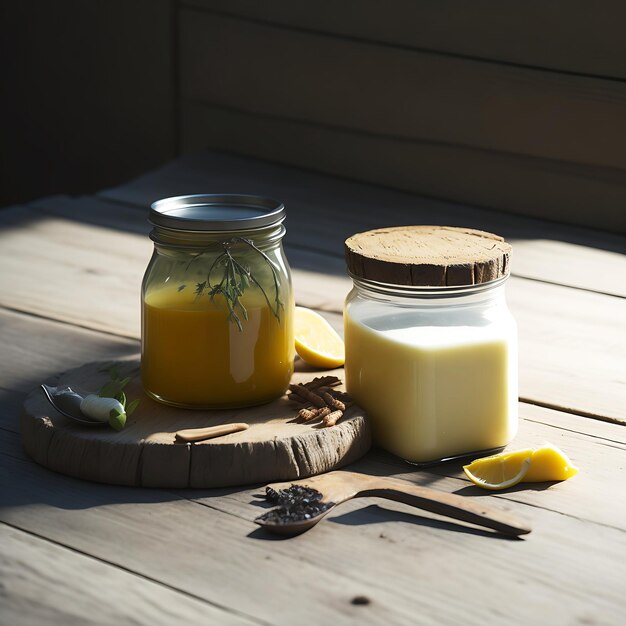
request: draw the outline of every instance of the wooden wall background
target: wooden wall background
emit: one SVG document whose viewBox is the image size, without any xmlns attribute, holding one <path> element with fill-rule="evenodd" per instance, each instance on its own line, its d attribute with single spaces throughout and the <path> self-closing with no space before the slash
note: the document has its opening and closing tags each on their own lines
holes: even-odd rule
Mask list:
<svg viewBox="0 0 626 626">
<path fill-rule="evenodd" d="M 1 168 L 3 190 L 18 188 L 22 196 L 94 191 L 140 174 L 182 152 L 211 148 L 293 165 L 422 194 L 505 211 L 626 233 L 626 3 L 621 0 L 436 0 L 130 0 L 57 0 L 23 0 L 1 5 L 5 87 Z"/>
<path fill-rule="evenodd" d="M 177 70 L 174 57 L 176 34 L 175 4 L 169 0 L 0 0 L 0 206 L 58 193 L 91 193 L 141 174 L 175 157 L 177 153 L 177 113 L 173 87 Z"/>
<path fill-rule="evenodd" d="M 534 216 L 626 232 L 626 36 L 626 4 L 620 0 L 572 0 L 546 3 L 538 0 L 495 1 L 342 0 L 256 2 L 252 0 L 181 0 L 179 13 L 181 138 L 184 151 L 212 147 L 318 170 L 427 195 Z"/>
</svg>

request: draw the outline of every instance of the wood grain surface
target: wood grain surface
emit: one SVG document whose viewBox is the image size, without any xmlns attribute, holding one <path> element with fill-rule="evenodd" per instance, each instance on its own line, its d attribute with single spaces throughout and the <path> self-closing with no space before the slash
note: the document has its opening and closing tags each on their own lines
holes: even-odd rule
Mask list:
<svg viewBox="0 0 626 626">
<path fill-rule="evenodd" d="M 254 624 L 254 621 L 213 606 L 132 572 L 113 567 L 99 559 L 67 549 L 55 543 L 0 523 L 0 540 L 3 549 L 0 553 L 0 570 L 3 576 L 2 601 L 2 621 L 7 624 L 54 624 L 73 625 L 84 624 L 86 620 L 93 624 L 134 623 L 142 622 L 167 626 L 182 621 L 188 624 L 212 623 L 239 625 Z"/>
<path fill-rule="evenodd" d="M 2 498 L 0 519 L 60 544 L 187 593 L 208 602 L 229 607 L 264 622 L 286 624 L 313 611 L 318 618 L 349 624 L 358 618 L 364 624 L 378 624 L 382 618 L 400 624 L 457 623 L 463 610 L 472 610 L 473 623 L 488 622 L 494 610 L 520 624 L 535 617 L 537 597 L 541 600 L 542 615 L 561 625 L 584 617 L 618 625 L 623 603 L 619 580 L 626 574 L 623 562 L 614 556 L 626 548 L 624 531 L 563 513 L 550 510 L 562 491 L 580 494 L 582 486 L 574 480 L 545 489 L 524 491 L 533 504 L 514 501 L 523 494 L 473 495 L 487 498 L 490 504 L 530 519 L 535 530 L 528 540 L 513 543 L 429 514 L 416 512 L 405 505 L 388 503 L 373 498 L 345 504 L 315 529 L 300 538 L 282 542 L 271 541 L 254 530 L 253 518 L 263 510 L 256 496 L 261 490 L 179 492 L 135 490 L 103 485 L 96 486 L 48 472 L 43 468 L 7 455 L 0 455 Z M 410 481 L 451 492 L 463 490 L 468 481 L 411 471 Z M 385 464 L 355 465 L 354 470 L 394 476 L 403 469 Z M 499 593 L 486 604 L 483 594 L 485 577 L 497 579 Z M 363 609 L 350 603 L 355 596 L 366 596 L 372 603 Z M 420 601 L 414 600 L 415 579 L 421 581 Z M 306 577 L 308 584 L 294 588 L 292 580 Z M 520 587 L 520 567 L 524 572 L 524 584 Z"/>
<path fill-rule="evenodd" d="M 574 276 L 578 267 L 597 268 L 592 273 L 604 280 L 606 288 L 620 291 L 626 283 L 617 278 L 626 272 L 626 257 L 618 252 L 624 238 L 587 234 L 595 249 L 584 247 L 579 230 L 564 228 L 562 236 L 548 224 L 546 235 L 577 242 L 541 239 L 537 256 L 531 241 L 513 242 L 512 271 L 529 256 L 528 269 L 534 280 L 512 276 L 507 285 L 507 297 L 520 331 L 520 396 L 526 401 L 604 419 L 625 422 L 626 406 L 623 355 L 626 351 L 626 299 L 590 291 L 591 275 Z M 36 208 L 5 210 L 0 217 L 9 228 L 0 233 L 0 259 L 11 272 L 0 274 L 0 305 L 134 338 L 139 337 L 139 282 L 152 249 L 147 233 L 146 213 L 118 202 L 59 198 L 39 202 Z M 373 188 L 369 201 L 365 201 L 367 187 L 331 180 L 325 190 L 320 176 L 291 174 L 290 170 L 240 159 L 209 157 L 200 154 L 197 167 L 167 169 L 110 193 L 136 200 L 194 189 L 214 189 L 220 176 L 231 191 L 243 187 L 263 193 L 277 190 L 281 178 L 293 199 L 288 205 L 287 255 L 293 267 L 297 303 L 339 314 L 351 283 L 346 276 L 342 250 L 344 237 L 387 220 L 399 222 L 415 206 L 404 195 Z M 420 217 L 441 219 L 441 211 L 427 205 Z M 560 279 L 576 283 L 577 290 L 550 283 Z M 323 193 L 317 202 L 310 197 L 319 180 Z M 523 219 L 518 232 L 525 234 L 532 227 Z M 41 285 L 40 267 L 48 267 L 45 283 Z M 332 190 L 343 200 L 327 203 Z M 341 317 L 330 318 L 341 331 Z M 72 246 L 72 258 L 67 257 L 64 246 Z M 506 228 L 515 234 L 515 221 Z M 355 188 L 356 199 L 346 194 Z M 102 299 L 103 289 L 112 296 Z M 19 283 L 10 279 L 19 273 Z"/>
<path fill-rule="evenodd" d="M 181 104 L 182 116 L 181 142 L 185 153 L 205 149 L 220 150 L 359 181 L 408 192 L 525 216 L 603 229 L 611 232 L 626 233 L 626 216 L 623 210 L 626 199 L 626 172 L 621 169 L 599 167 L 507 152 L 499 152 L 452 144 L 375 135 L 288 118 L 266 115 L 184 100 Z"/>
<path fill-rule="evenodd" d="M 9 222 L 0 222 L 0 262 L 13 237 L 25 237 L 30 246 L 10 248 L 20 282 L 0 273 L 0 553 L 3 615 L 10 623 L 622 624 L 626 502 L 622 497 L 626 443 L 623 426 L 524 403 L 520 404 L 521 425 L 513 447 L 558 444 L 582 471 L 569 482 L 520 486 L 502 493 L 485 492 L 470 484 L 457 462 L 419 471 L 376 449 L 350 468 L 372 476 L 392 476 L 412 484 L 455 493 L 528 519 L 534 532 L 524 540 L 500 540 L 491 533 L 375 498 L 345 503 L 305 536 L 279 542 L 257 530 L 253 520 L 263 509 L 262 489 L 138 489 L 79 481 L 35 465 L 22 450 L 18 431 L 20 409 L 25 393 L 60 371 L 80 366 L 84 361 L 119 360 L 137 354 L 138 301 L 123 291 L 133 288 L 147 260 L 136 258 L 132 250 L 146 237 L 145 213 L 118 201 L 67 198 L 45 200 L 35 210 L 8 212 Z M 145 207 L 145 198 L 167 195 L 171 191 L 216 191 L 220 184 L 262 192 L 283 184 L 286 196 L 293 194 L 294 225 L 287 253 L 298 272 L 295 275 L 300 302 L 316 302 L 328 308 L 324 314 L 336 327 L 341 324 L 336 311 L 346 285 L 341 254 L 333 254 L 335 235 L 328 218 L 310 217 L 317 206 L 323 215 L 335 215 L 341 228 L 351 228 L 359 214 L 368 227 L 377 206 L 385 207 L 378 217 L 400 220 L 414 209 L 418 215 L 446 216 L 449 223 L 469 215 L 474 223 L 461 223 L 526 240 L 514 245 L 514 254 L 532 276 L 509 281 L 510 296 L 526 350 L 522 355 L 522 377 L 533 376 L 534 396 L 561 400 L 579 407 L 620 410 L 624 317 L 619 288 L 621 238 L 468 209 L 243 160 L 205 155 L 180 162 L 110 193 L 132 198 Z M 593 293 L 595 272 L 610 295 Z M 103 301 L 118 299 L 118 311 Z M 319 220 L 327 219 L 326 237 Z M 115 243 L 117 232 L 126 246 Z"/>
<path fill-rule="evenodd" d="M 617 278 L 626 275 L 626 236 L 505 213 L 408 194 L 374 185 L 363 184 L 252 159 L 203 150 L 180 158 L 153 172 L 101 193 L 99 197 L 121 202 L 127 210 L 111 211 L 108 223 L 111 228 L 136 228 L 140 223 L 146 233 L 145 216 L 150 202 L 161 197 L 198 191 L 244 190 L 282 199 L 287 207 L 287 242 L 300 248 L 322 251 L 327 255 L 343 259 L 342 242 L 353 233 L 374 228 L 415 224 L 442 224 L 444 216 L 446 225 L 475 228 L 498 234 L 515 245 L 511 271 L 513 275 L 626 297 L 626 282 Z M 104 225 L 108 208 L 93 206 L 93 197 L 70 201 L 66 198 L 50 198 L 37 205 L 44 209 L 62 211 L 64 216 L 75 216 Z M 492 182 L 494 186 L 510 184 L 508 179 L 501 180 L 495 170 Z M 342 264 L 326 271 L 343 275 L 344 268 Z M 145 212 L 132 218 L 131 206 L 135 206 Z M 576 181 L 572 179 L 571 194 L 576 195 Z M 616 208 L 618 218 L 622 211 Z M 541 203 L 536 208 L 541 213 Z"/>
<path fill-rule="evenodd" d="M 472 229 L 442 226 L 405 226 L 378 229 L 357 233 L 346 239 L 344 247 L 347 267 L 350 274 L 359 278 L 398 285 L 439 286 L 472 285 L 496 280 L 509 274 L 511 246 L 498 235 Z"/>
<path fill-rule="evenodd" d="M 626 161 L 620 147 L 625 138 L 626 82 L 620 79 L 570 71 L 547 71 L 542 68 L 403 45 L 382 45 L 365 37 L 343 37 L 332 29 L 298 28 L 274 18 L 245 17 L 250 8 L 196 10 L 195 6 L 180 10 L 180 103 L 181 141 L 184 149 L 217 148 L 416 192 L 549 219 L 626 232 L 626 219 L 622 210 L 626 188 Z M 500 12 L 480 6 L 469 22 L 479 21 L 480 9 L 488 22 Z M 435 31 L 446 32 L 441 13 L 434 11 Z M 590 25 L 581 18 L 585 8 L 578 5 L 576 12 L 582 31 Z M 600 58 L 609 56 L 604 43 L 596 42 Z M 548 11 L 542 19 L 554 20 L 555 14 Z M 397 13 L 385 23 L 400 20 Z M 458 6 L 451 10 L 458 20 Z M 487 28 L 487 42 L 494 33 Z"/>
<path fill-rule="evenodd" d="M 244 111 L 400 139 L 429 141 L 625 170 L 626 157 L 620 147 L 626 136 L 623 118 L 626 107 L 626 82 L 541 71 L 469 59 L 346 40 L 317 33 L 296 32 L 275 26 L 193 11 L 181 11 L 181 98 Z M 455 172 L 448 170 L 453 183 Z"/>
<path fill-rule="evenodd" d="M 349 408 L 344 418 L 334 427 L 322 428 L 316 423 L 293 423 L 297 411 L 284 397 L 259 407 L 218 411 L 184 410 L 156 403 L 143 393 L 139 376 L 139 359 L 117 362 L 121 376 L 132 378 L 124 390 L 130 401 L 139 399 L 140 403 L 123 430 L 116 432 L 108 428 L 86 428 L 73 423 L 52 408 L 40 389 L 34 389 L 26 398 L 21 419 L 21 431 L 24 448 L 33 460 L 55 471 L 92 481 L 123 485 L 157 487 L 223 487 L 302 478 L 329 471 L 356 461 L 368 451 L 371 445 L 369 424 L 362 410 L 356 404 Z M 112 363 L 93 362 L 70 370 L 49 383 L 54 385 L 69 386 L 84 393 L 98 389 L 109 380 L 107 369 Z M 177 431 L 230 424 L 242 421 L 250 425 L 248 429 L 212 439 L 190 443 L 177 441 Z M 295 385 L 310 380 L 316 375 L 309 370 L 294 373 L 292 381 Z M 333 371 L 332 375 L 342 375 L 342 370 Z"/>
<path fill-rule="evenodd" d="M 380 19 L 380 5 L 377 0 L 348 0 L 338 3 L 333 0 L 318 0 L 315 12 L 306 5 L 288 0 L 276 0 L 264 5 L 248 0 L 183 0 L 183 5 L 208 12 L 276 25 L 297 31 L 302 30 L 357 41 L 367 41 L 383 45 L 479 59 L 492 62 L 517 64 L 580 74 L 626 78 L 625 50 L 620 24 L 626 20 L 626 8 L 620 0 L 600 0 L 592 5 L 586 0 L 547 3 L 510 0 L 504 6 L 489 0 L 474 0 L 470 5 L 463 0 L 442 0 L 432 3 L 419 3 L 403 0 L 392 0 L 386 4 L 387 19 Z"/>
</svg>

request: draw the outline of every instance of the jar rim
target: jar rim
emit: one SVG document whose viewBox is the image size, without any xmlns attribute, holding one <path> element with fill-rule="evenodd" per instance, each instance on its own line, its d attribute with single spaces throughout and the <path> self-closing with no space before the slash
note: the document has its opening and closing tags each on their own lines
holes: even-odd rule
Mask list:
<svg viewBox="0 0 626 626">
<path fill-rule="evenodd" d="M 410 285 L 402 285 L 380 282 L 362 278 L 350 272 L 348 272 L 355 286 L 364 288 L 378 294 L 401 297 L 423 299 L 448 298 L 461 297 L 480 293 L 494 289 L 504 284 L 509 279 L 510 273 L 488 282 L 465 285 L 424 286 Z"/>
<path fill-rule="evenodd" d="M 281 223 L 286 217 L 285 207 L 282 202 L 261 196 L 245 194 L 192 194 L 163 198 L 152 203 L 148 220 L 154 227 L 183 232 L 220 232 L 258 229 Z"/>
</svg>

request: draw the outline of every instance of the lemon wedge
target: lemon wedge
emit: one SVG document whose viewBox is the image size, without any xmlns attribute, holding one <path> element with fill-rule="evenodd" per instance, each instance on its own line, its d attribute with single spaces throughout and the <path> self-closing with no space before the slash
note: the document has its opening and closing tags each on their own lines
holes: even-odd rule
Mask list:
<svg viewBox="0 0 626 626">
<path fill-rule="evenodd" d="M 343 340 L 325 319 L 315 311 L 304 307 L 295 307 L 295 349 L 299 356 L 307 363 L 319 368 L 330 369 L 343 365 L 345 360 L 345 350 Z"/>
<path fill-rule="evenodd" d="M 485 489 L 496 490 L 504 489 L 520 483 L 525 477 L 531 464 L 532 448 L 511 452 L 505 452 L 491 456 L 478 459 L 463 467 L 464 472 L 473 483 Z"/>
<path fill-rule="evenodd" d="M 570 478 L 578 473 L 578 469 L 574 466 L 566 455 L 557 447 L 550 444 L 547 444 L 534 450 L 531 460 L 530 468 L 522 481 L 527 482 L 561 481 Z"/>
<path fill-rule="evenodd" d="M 546 444 L 540 448 L 506 452 L 476 460 L 463 467 L 465 473 L 474 484 L 487 489 L 498 490 L 513 486 L 521 482 L 536 482 L 559 481 L 565 480 L 577 474 L 578 470 L 560 449 L 550 444 Z"/>
</svg>

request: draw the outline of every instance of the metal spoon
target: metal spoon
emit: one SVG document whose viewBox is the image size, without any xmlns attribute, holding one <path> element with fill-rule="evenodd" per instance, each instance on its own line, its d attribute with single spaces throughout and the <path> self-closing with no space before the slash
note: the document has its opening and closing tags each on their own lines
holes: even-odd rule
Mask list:
<svg viewBox="0 0 626 626">
<path fill-rule="evenodd" d="M 107 422 L 101 422 L 87 417 L 80 411 L 80 404 L 83 398 L 81 395 L 68 386 L 58 387 L 54 387 L 43 384 L 41 386 L 47 399 L 54 408 L 64 416 L 78 423 L 89 426 L 106 426 Z"/>
<path fill-rule="evenodd" d="M 313 527 L 338 505 L 353 498 L 377 496 L 411 505 L 438 514 L 495 530 L 506 535 L 517 536 L 531 532 L 531 528 L 526 522 L 506 513 L 486 506 L 480 501 L 411 484 L 393 478 L 369 476 L 352 472 L 335 471 L 291 483 L 282 483 L 270 485 L 275 490 L 285 489 L 294 484 L 314 488 L 322 494 L 321 504 L 329 505 L 327 509 L 311 518 L 303 520 L 279 522 L 268 522 L 259 517 L 254 522 L 271 532 L 284 535 L 297 535 Z"/>
</svg>

